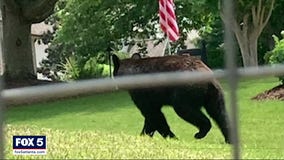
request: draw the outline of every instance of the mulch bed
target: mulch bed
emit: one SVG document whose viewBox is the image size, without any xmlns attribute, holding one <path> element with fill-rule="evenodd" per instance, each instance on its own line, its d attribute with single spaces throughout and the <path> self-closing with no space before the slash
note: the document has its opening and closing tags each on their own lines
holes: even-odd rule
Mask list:
<svg viewBox="0 0 284 160">
<path fill-rule="evenodd" d="M 31 80 L 19 81 L 6 81 L 4 87 L 5 89 L 9 89 L 23 87 L 33 86 L 42 85 L 55 83 L 59 83 L 57 82 L 45 80 L 29 79 Z"/>
<path fill-rule="evenodd" d="M 284 84 L 280 85 L 279 85 L 271 89 L 265 91 L 261 93 L 260 93 L 251 99 L 256 100 L 283 100 L 284 102 Z"/>
<path fill-rule="evenodd" d="M 9 89 L 25 87 L 38 86 L 46 85 L 51 84 L 62 83 L 64 82 L 43 80 L 32 79 L 28 79 L 30 80 L 20 81 L 6 81 L 4 85 L 4 89 Z M 18 106 L 20 104 L 30 104 L 42 102 L 46 102 L 56 100 L 66 99 L 66 97 L 50 97 L 45 100 L 31 99 L 26 100 L 28 101 L 23 101 L 19 102 L 15 101 L 5 102 L 6 106 L 10 107 L 14 106 Z M 78 97 L 78 95 L 74 96 L 67 97 L 69 98 L 73 98 Z"/>
</svg>

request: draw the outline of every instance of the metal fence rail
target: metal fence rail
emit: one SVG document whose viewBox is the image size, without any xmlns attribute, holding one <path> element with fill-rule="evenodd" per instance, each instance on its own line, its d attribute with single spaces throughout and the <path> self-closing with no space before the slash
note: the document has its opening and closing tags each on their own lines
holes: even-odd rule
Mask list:
<svg viewBox="0 0 284 160">
<path fill-rule="evenodd" d="M 83 80 L 75 82 L 65 83 L 52 84 L 40 86 L 26 87 L 21 88 L 9 89 L 2 91 L 1 95 L 6 104 L 10 105 L 17 104 L 21 104 L 30 101 L 38 102 L 45 101 L 51 99 L 57 98 L 61 98 L 73 96 L 84 94 L 96 93 L 109 92 L 119 90 L 124 90 L 136 88 L 140 88 L 146 86 L 167 86 L 172 85 L 185 84 L 204 81 L 204 82 L 212 80 L 214 78 L 218 79 L 222 79 L 226 78 L 229 74 L 229 72 L 221 70 L 216 70 L 211 73 L 191 72 L 179 72 L 167 73 L 147 74 L 131 76 L 119 77 L 114 78 Z M 238 77 L 248 77 L 253 78 L 257 77 L 274 76 L 284 74 L 284 65 L 280 65 L 272 68 L 268 66 L 256 68 L 239 69 L 237 72 Z"/>
<path fill-rule="evenodd" d="M 235 61 L 235 46 L 232 32 L 230 30 L 230 23 L 225 23 L 225 51 L 227 56 L 226 60 L 227 64 L 226 70 L 218 71 L 216 70 L 211 73 L 189 72 L 162 73 L 122 77 L 118 77 L 114 79 L 109 78 L 105 79 L 97 79 L 80 81 L 68 83 L 51 84 L 49 85 L 39 86 L 2 90 L 2 81 L 0 81 L 0 160 L 5 158 L 4 154 L 3 121 L 4 110 L 3 103 L 9 105 L 22 104 L 28 102 L 40 102 L 56 98 L 62 98 L 86 94 L 108 92 L 120 90 L 125 90 L 147 86 L 165 86 L 191 83 L 204 81 L 209 81 L 215 78 L 218 79 L 228 79 L 230 90 L 230 102 L 232 130 L 233 145 L 232 150 L 233 158 L 237 159 L 241 158 L 240 153 L 238 128 L 238 115 L 237 96 L 236 94 L 239 78 L 245 77 L 252 78 L 284 75 L 284 65 L 272 66 L 266 66 L 255 68 L 237 69 Z M 233 10 L 234 6 L 233 0 L 223 0 L 224 13 L 226 21 L 229 22 L 233 15 L 235 15 Z"/>
</svg>

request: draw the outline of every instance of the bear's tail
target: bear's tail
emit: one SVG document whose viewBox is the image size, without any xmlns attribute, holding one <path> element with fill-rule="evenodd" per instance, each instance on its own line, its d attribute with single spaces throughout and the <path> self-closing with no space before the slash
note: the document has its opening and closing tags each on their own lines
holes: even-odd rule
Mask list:
<svg viewBox="0 0 284 160">
<path fill-rule="evenodd" d="M 230 134 L 230 125 L 227 112 L 226 110 L 224 98 L 221 87 L 219 85 L 217 82 L 214 82 L 210 84 L 209 85 L 208 91 L 206 99 L 206 103 L 204 106 L 207 112 L 212 119 L 216 122 L 222 133 L 225 139 L 226 143 L 231 143 Z"/>
</svg>

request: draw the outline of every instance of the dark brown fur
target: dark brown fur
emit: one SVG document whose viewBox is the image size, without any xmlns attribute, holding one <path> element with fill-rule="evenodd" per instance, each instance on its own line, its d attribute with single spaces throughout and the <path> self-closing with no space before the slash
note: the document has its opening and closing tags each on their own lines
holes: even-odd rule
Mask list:
<svg viewBox="0 0 284 160">
<path fill-rule="evenodd" d="M 161 110 L 163 105 L 169 105 L 173 107 L 175 111 L 181 118 L 197 127 L 200 131 L 195 134 L 195 138 L 200 139 L 206 136 L 211 128 L 210 120 L 202 113 L 201 108 L 203 106 L 212 119 L 216 122 L 222 133 L 227 143 L 230 143 L 229 134 L 229 127 L 225 105 L 222 90 L 218 82 L 215 79 L 214 81 L 205 83 L 206 82 L 184 85 L 180 85 L 168 87 L 159 87 L 139 89 L 134 89 L 129 91 L 130 96 L 135 104 L 141 112 L 145 119 L 144 126 L 141 133 L 142 135 L 146 134 L 153 137 L 154 132 L 157 131 L 164 137 L 176 137 L 170 128 Z M 188 56 L 172 56 L 148 58 L 133 60 L 134 59 L 119 60 L 117 56 L 113 55 L 114 71 L 114 75 L 117 76 L 151 73 L 182 71 L 189 71 L 212 72 L 201 60 Z"/>
<path fill-rule="evenodd" d="M 114 70 L 115 74 L 122 75 L 148 73 L 166 72 L 177 71 L 194 71 L 211 72 L 211 70 L 200 60 L 196 58 L 189 56 L 186 55 L 182 56 L 173 56 L 161 57 L 157 57 L 138 59 L 126 59 L 119 61 L 119 68 L 114 68 L 120 70 Z M 116 59 L 115 56 L 114 59 Z"/>
</svg>

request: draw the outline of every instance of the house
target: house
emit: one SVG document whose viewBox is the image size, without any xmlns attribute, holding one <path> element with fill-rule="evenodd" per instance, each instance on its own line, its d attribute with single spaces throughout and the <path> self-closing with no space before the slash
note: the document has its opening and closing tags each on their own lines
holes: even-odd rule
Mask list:
<svg viewBox="0 0 284 160">
<path fill-rule="evenodd" d="M 147 48 L 147 56 L 151 57 L 164 56 L 164 53 L 163 53 L 166 48 L 165 47 L 165 42 L 161 42 L 161 43 L 155 46 L 154 45 L 153 41 L 149 40 L 146 40 Z M 186 41 L 185 40 L 185 44 L 189 50 L 189 48 L 195 48 L 195 45 L 193 44 L 193 40 L 199 37 L 198 32 L 199 31 L 193 30 L 192 31 L 188 33 L 188 37 Z M 128 53 L 129 53 L 131 57 L 134 54 L 139 52 L 138 49 L 139 49 L 137 45 L 135 45 L 129 49 L 128 46 L 126 46 L 121 50 Z"/>
<path fill-rule="evenodd" d="M 53 30 L 52 26 L 48 25 L 43 22 L 35 24 L 33 24 L 31 28 L 32 47 L 33 50 L 34 64 L 35 71 L 37 67 L 40 67 L 40 62 L 47 57 L 47 53 L 45 53 L 45 49 L 49 48 L 48 47 L 48 45 L 42 43 L 40 39 L 44 33 L 48 31 L 48 30 L 51 31 Z M 46 79 L 41 74 L 37 74 L 38 79 Z"/>
</svg>

